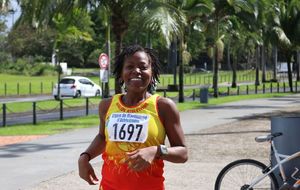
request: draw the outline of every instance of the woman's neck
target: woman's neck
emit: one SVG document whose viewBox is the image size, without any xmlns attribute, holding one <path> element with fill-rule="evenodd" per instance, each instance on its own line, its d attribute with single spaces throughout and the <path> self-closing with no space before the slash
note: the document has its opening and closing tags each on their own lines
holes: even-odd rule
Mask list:
<svg viewBox="0 0 300 190">
<path fill-rule="evenodd" d="M 124 105 L 129 106 L 134 106 L 144 101 L 149 97 L 152 95 L 147 92 L 146 92 L 142 94 L 132 93 L 128 93 L 128 92 L 122 97 L 122 101 Z"/>
</svg>

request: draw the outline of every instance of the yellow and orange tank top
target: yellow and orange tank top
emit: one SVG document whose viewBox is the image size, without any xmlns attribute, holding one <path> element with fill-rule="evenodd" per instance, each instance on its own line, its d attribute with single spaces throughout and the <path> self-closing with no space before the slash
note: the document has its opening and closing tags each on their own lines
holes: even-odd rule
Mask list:
<svg viewBox="0 0 300 190">
<path fill-rule="evenodd" d="M 158 114 L 157 105 L 158 95 L 153 95 L 151 96 L 141 103 L 135 106 L 131 107 L 126 106 L 122 103 L 121 98 L 124 94 L 118 94 L 113 96 L 111 104 L 106 115 L 105 126 L 106 148 L 102 156 L 104 162 L 102 168 L 102 178 L 100 186 L 100 190 L 164 190 L 163 180 L 164 182 L 163 171 L 163 167 L 164 165 L 162 160 L 155 160 L 151 165 L 151 166 L 144 171 L 137 172 L 130 170 L 125 162 L 126 160 L 126 153 L 131 152 L 137 149 L 164 144 L 166 133 Z"/>
</svg>

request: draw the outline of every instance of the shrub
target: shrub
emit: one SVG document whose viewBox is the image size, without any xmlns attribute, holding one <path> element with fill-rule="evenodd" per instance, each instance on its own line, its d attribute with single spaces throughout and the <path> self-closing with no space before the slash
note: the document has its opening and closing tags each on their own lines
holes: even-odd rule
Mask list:
<svg viewBox="0 0 300 190">
<path fill-rule="evenodd" d="M 48 75 L 52 75 L 56 74 L 55 69 L 55 67 L 40 61 L 44 59 L 40 57 L 32 58 L 34 57 L 30 57 L 28 58 L 20 58 L 18 59 L 14 62 L 11 61 L 3 62 L 0 64 L 0 72 L 4 73 L 13 74 L 20 74 L 28 76 L 35 76 Z"/>
</svg>

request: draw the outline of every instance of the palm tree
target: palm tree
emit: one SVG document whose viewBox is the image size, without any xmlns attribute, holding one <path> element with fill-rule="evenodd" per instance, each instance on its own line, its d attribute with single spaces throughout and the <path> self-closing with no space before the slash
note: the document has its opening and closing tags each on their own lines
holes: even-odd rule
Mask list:
<svg viewBox="0 0 300 190">
<path fill-rule="evenodd" d="M 152 1 L 146 0 L 138 1 L 129 0 L 125 1 L 113 0 L 78 0 L 80 1 L 66 0 L 62 1 L 56 0 L 47 1 L 31 0 L 20 1 L 22 12 L 19 22 L 25 21 L 28 23 L 33 24 L 39 27 L 47 25 L 52 22 L 53 18 L 60 14 L 68 20 L 72 18 L 72 14 L 69 13 L 76 7 L 83 8 L 84 11 L 89 11 L 90 5 L 103 6 L 107 9 L 107 11 L 111 16 L 111 29 L 114 34 L 115 40 L 116 42 L 115 55 L 119 54 L 121 50 L 124 36 L 130 24 L 131 18 L 135 17 L 140 18 L 139 22 L 143 23 L 147 17 L 149 25 L 151 29 L 158 29 L 165 38 L 168 44 L 173 34 L 178 34 L 180 30 L 180 26 L 181 14 L 177 11 L 175 7 L 169 5 L 162 0 Z M 115 80 L 115 92 L 120 94 L 121 88 L 119 85 L 119 81 Z"/>
<path fill-rule="evenodd" d="M 174 63 L 172 64 L 179 65 L 179 95 L 178 102 L 184 102 L 183 83 L 183 74 L 184 76 L 183 69 L 185 63 L 187 65 L 191 58 L 191 54 L 188 52 L 187 37 L 193 29 L 200 30 L 203 25 L 200 20 L 203 15 L 211 12 L 212 8 L 212 3 L 208 0 L 184 0 L 180 2 L 176 1 L 170 2 L 170 6 L 177 8 L 172 12 L 182 21 L 179 26 L 179 29 L 181 29 L 173 39 L 172 43 L 170 47 L 175 47 L 179 49 L 178 61 L 176 56 L 178 64 Z M 177 72 L 176 65 L 174 68 L 174 84 L 176 84 L 176 70 Z M 169 29 L 165 31 L 169 31 Z M 181 14 L 184 13 L 184 15 Z"/>
<path fill-rule="evenodd" d="M 266 66 L 265 53 L 266 55 L 265 48 L 268 52 L 267 46 L 270 45 L 272 46 L 272 50 L 271 61 L 273 65 L 273 81 L 277 81 L 277 55 L 278 53 L 276 44 L 272 38 L 272 23 L 276 22 L 277 17 L 278 18 L 276 13 L 278 9 L 277 2 L 277 0 L 261 0 L 263 1 L 259 1 L 256 5 L 256 9 L 258 10 L 258 15 L 256 21 L 256 26 L 260 26 L 259 27 L 261 31 L 262 45 L 260 46 L 261 50 L 261 55 L 260 53 L 261 58 L 262 68 L 262 82 L 266 82 Z"/>
<path fill-rule="evenodd" d="M 298 0 L 281 0 L 276 3 L 278 9 L 277 14 L 274 20 L 272 27 L 273 36 L 275 36 L 273 40 L 279 49 L 284 55 L 287 61 L 288 75 L 288 80 L 291 93 L 293 90 L 292 71 L 291 64 L 292 58 L 295 51 L 299 50 L 300 44 L 300 4 Z"/>
<path fill-rule="evenodd" d="M 179 7 L 185 14 L 187 18 L 187 25 L 183 26 L 183 32 L 181 38 L 180 48 L 179 65 L 180 65 L 179 70 L 179 102 L 184 102 L 183 83 L 183 65 L 188 63 L 190 61 L 191 57 L 190 53 L 187 50 L 187 41 L 186 39 L 188 35 L 190 35 L 192 29 L 201 30 L 203 24 L 200 20 L 205 14 L 209 14 L 211 13 L 213 9 L 213 5 L 210 1 L 204 0 L 193 0 L 189 1 L 183 1 L 183 2 Z"/>
<path fill-rule="evenodd" d="M 248 48 L 246 48 L 245 49 L 248 32 L 249 33 L 241 23 L 241 21 L 236 17 L 238 16 L 230 16 L 228 20 L 227 19 L 228 24 L 226 24 L 225 29 L 228 35 L 227 35 L 225 39 L 224 42 L 231 45 L 227 45 L 227 51 L 228 67 L 230 67 L 232 71 L 232 81 L 231 85 L 232 89 L 237 87 L 237 65 L 241 54 L 245 52 L 242 51 Z M 232 65 L 230 65 L 231 59 L 232 56 Z"/>
<path fill-rule="evenodd" d="M 163 1 L 156 0 L 156 1 L 145 0 L 137 1 L 129 0 L 125 1 L 113 0 L 102 0 L 104 1 L 96 0 L 92 1 L 88 0 L 82 0 L 78 2 L 80 6 L 86 6 L 92 3 L 96 4 L 100 6 L 105 6 L 107 10 L 111 16 L 111 29 L 114 35 L 116 44 L 115 55 L 118 55 L 121 51 L 123 44 L 124 35 L 125 35 L 131 23 L 130 22 L 134 19 L 141 23 L 145 23 L 143 27 L 147 27 L 151 30 L 155 30 L 160 31 L 161 35 L 166 39 L 167 45 L 170 41 L 170 40 L 174 34 L 178 34 L 180 31 L 180 21 L 182 17 L 181 13 L 177 11 L 175 7 L 171 6 Z M 115 93 L 120 93 L 122 90 L 116 78 L 115 83 Z M 143 26 L 143 24 L 140 25 Z"/>
<path fill-rule="evenodd" d="M 110 36 L 111 30 L 111 13 L 108 7 L 104 6 L 100 6 L 96 4 L 92 4 L 91 7 L 91 8 L 95 9 L 95 12 L 100 14 L 101 22 L 102 24 L 105 28 L 105 51 L 109 58 L 109 62 L 107 70 L 108 73 L 110 73 L 111 69 L 111 47 L 111 34 Z M 104 97 L 106 98 L 110 96 L 109 83 L 109 79 L 108 81 L 104 83 L 104 87 L 103 96 Z"/>
<path fill-rule="evenodd" d="M 226 34 L 224 31 L 224 27 L 226 24 L 229 17 L 236 14 L 238 15 L 244 12 L 252 13 L 253 10 L 248 1 L 244 0 L 233 1 L 227 0 L 228 1 L 222 0 L 214 0 L 214 10 L 212 14 L 208 15 L 206 22 L 208 26 L 207 34 L 208 40 L 208 53 L 212 59 L 213 63 L 213 79 L 214 97 L 218 97 L 218 74 L 220 63 L 223 57 L 223 53 L 224 47 L 223 39 Z"/>
<path fill-rule="evenodd" d="M 151 31 L 161 31 L 159 36 L 163 36 L 165 39 L 167 47 L 178 47 L 179 53 L 178 57 L 179 67 L 179 102 L 184 102 L 183 87 L 183 66 L 182 59 L 183 61 L 184 43 L 184 34 L 186 23 L 186 16 L 187 15 L 183 14 L 182 3 L 184 4 L 186 1 L 181 2 L 183 3 L 174 2 L 174 3 L 170 2 L 164 6 L 160 3 L 148 5 L 148 9 L 144 9 L 146 10 L 144 15 L 145 23 L 146 27 Z M 176 84 L 176 67 L 175 65 L 174 72 L 174 80 Z M 172 40 L 172 45 L 170 44 Z M 176 63 L 173 64 L 177 65 Z"/>
<path fill-rule="evenodd" d="M 255 86 L 260 84 L 259 76 L 260 66 L 262 69 L 262 82 L 266 82 L 266 47 L 268 47 L 268 44 L 273 42 L 269 39 L 270 33 L 270 29 L 269 25 L 274 18 L 274 14 L 276 10 L 276 7 L 274 7 L 275 0 L 262 0 L 258 1 L 254 1 L 250 4 L 253 8 L 253 12 L 245 12 L 239 16 L 243 22 L 242 22 L 249 30 L 249 36 L 255 42 L 256 46 L 256 66 L 255 71 L 256 69 Z M 273 47 L 273 55 L 275 54 L 275 50 Z M 275 60 L 273 58 L 273 63 Z"/>
</svg>

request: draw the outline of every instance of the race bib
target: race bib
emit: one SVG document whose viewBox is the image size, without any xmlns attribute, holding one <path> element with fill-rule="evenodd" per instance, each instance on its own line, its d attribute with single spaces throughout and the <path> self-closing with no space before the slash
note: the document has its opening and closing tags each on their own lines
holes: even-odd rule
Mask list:
<svg viewBox="0 0 300 190">
<path fill-rule="evenodd" d="M 107 125 L 106 125 L 108 130 L 109 140 L 112 141 L 125 142 L 129 142 L 142 143 L 146 141 L 148 135 L 149 115 L 145 114 L 133 113 L 113 113 L 109 118 Z"/>
</svg>

